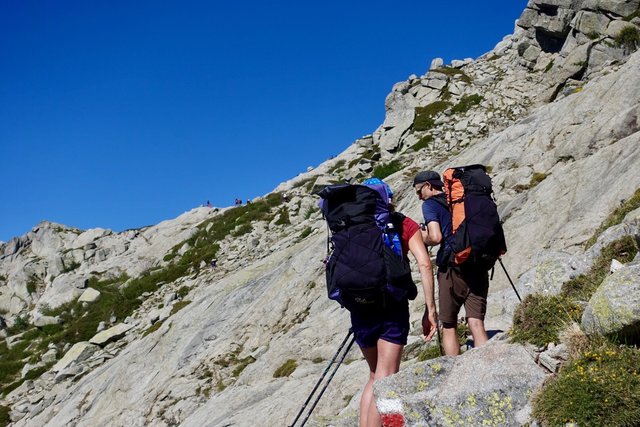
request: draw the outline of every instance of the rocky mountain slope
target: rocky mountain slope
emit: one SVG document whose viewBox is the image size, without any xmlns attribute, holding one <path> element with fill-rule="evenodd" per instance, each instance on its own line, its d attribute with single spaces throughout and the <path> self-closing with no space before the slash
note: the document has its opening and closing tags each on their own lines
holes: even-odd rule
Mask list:
<svg viewBox="0 0 640 427">
<path fill-rule="evenodd" d="M 0 365 L 3 404 L 15 426 L 152 425 L 217 426 L 284 425 L 290 422 L 347 331 L 349 314 L 325 297 L 323 260 L 327 233 L 312 191 L 329 183 L 383 174 L 395 192 L 399 210 L 418 220 L 421 211 L 410 184 L 412 176 L 420 169 L 442 170 L 454 165 L 481 163 L 489 166 L 509 245 L 504 261 L 522 296 L 534 292 L 557 292 L 562 283 L 590 269 L 604 247 L 624 235 L 637 236 L 640 216 L 637 210 L 599 231 L 595 245 L 584 245 L 622 201 L 631 198 L 640 186 L 640 53 L 640 0 L 530 0 L 513 32 L 482 57 L 444 64 L 436 58 L 426 73 L 395 85 L 385 101 L 387 112 L 384 124 L 336 157 L 278 186 L 272 193 L 245 206 L 222 209 L 198 208 L 155 226 L 118 233 L 101 229 L 83 231 L 44 221 L 30 232 L 0 246 L 0 311 L 7 324 Z M 419 330 L 414 328 L 402 370 L 406 372 L 378 386 L 379 407 L 400 408 L 408 425 L 447 425 L 464 418 L 469 426 L 483 423 L 478 409 L 453 410 L 472 395 L 494 415 L 493 425 L 523 424 L 530 421 L 529 397 L 549 373 L 523 350 L 512 347 L 500 333 L 487 348 L 470 351 L 456 360 L 419 363 Z M 357 350 L 352 350 L 316 411 L 316 425 L 353 425 L 360 386 L 364 383 L 368 368 Z M 497 270 L 490 291 L 488 327 L 508 331 L 518 301 L 505 276 Z M 488 389 L 449 387 L 469 377 L 473 367 L 488 360 L 503 360 L 504 381 L 484 382 Z M 439 412 L 416 403 L 440 394 L 439 387 L 449 392 Z M 422 303 L 420 297 L 412 303 L 412 322 L 417 322 Z M 634 313 L 620 327 L 637 328 L 638 314 Z M 593 326 L 601 304 L 587 309 Z M 623 281 L 634 267 L 631 263 L 618 273 Z M 513 380 L 526 371 L 526 381 Z"/>
</svg>

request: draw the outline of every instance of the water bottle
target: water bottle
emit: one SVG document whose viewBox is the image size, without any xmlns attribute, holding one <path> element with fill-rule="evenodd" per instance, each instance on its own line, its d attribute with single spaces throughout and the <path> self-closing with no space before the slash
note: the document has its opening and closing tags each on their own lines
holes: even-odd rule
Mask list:
<svg viewBox="0 0 640 427">
<path fill-rule="evenodd" d="M 387 243 L 394 251 L 397 255 L 402 256 L 402 247 L 400 237 L 398 233 L 395 230 L 393 223 L 388 223 L 386 229 L 386 233 Z"/>
</svg>

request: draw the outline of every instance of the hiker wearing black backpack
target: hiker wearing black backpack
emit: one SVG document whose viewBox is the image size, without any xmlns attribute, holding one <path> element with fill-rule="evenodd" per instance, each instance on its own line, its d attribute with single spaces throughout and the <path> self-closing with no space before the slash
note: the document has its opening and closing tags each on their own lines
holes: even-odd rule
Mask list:
<svg viewBox="0 0 640 427">
<path fill-rule="evenodd" d="M 504 237 L 495 206 L 491 197 L 491 187 L 490 180 L 483 166 L 473 165 L 468 167 L 448 169 L 445 176 L 449 186 L 447 188 L 436 171 L 422 171 L 414 177 L 413 186 L 418 196 L 423 202 L 422 209 L 425 223 L 421 225 L 423 240 L 427 246 L 441 245 L 435 259 L 438 267 L 439 305 L 439 317 L 443 327 L 443 346 L 446 355 L 458 355 L 460 351 L 456 330 L 457 318 L 460 308 L 465 305 L 466 319 L 476 347 L 485 343 L 488 339 L 484 324 L 489 283 L 488 273 L 498 256 L 506 252 Z M 474 210 L 473 218 L 489 223 L 490 237 L 469 231 L 474 226 L 464 222 L 464 210 Z M 485 212 L 492 214 L 491 218 L 485 218 Z M 482 240 L 482 245 L 476 244 L 476 240 Z M 481 209 L 483 214 L 476 215 Z M 487 245 L 493 248 L 487 249 Z"/>
<path fill-rule="evenodd" d="M 398 373 L 403 348 L 406 344 L 410 326 L 408 301 L 416 297 L 417 289 L 411 278 L 411 271 L 407 255 L 410 251 L 418 264 L 426 304 L 422 322 L 424 341 L 431 340 L 437 329 L 437 314 L 435 306 L 433 272 L 430 260 L 417 223 L 404 215 L 394 212 L 388 185 L 374 177 L 360 185 L 336 185 L 325 188 L 320 194 L 322 198 L 321 207 L 331 231 L 327 263 L 327 285 L 329 296 L 350 311 L 352 328 L 355 338 L 369 366 L 369 377 L 362 394 L 360 404 L 360 426 L 381 426 L 381 420 L 373 396 L 373 381 Z"/>
</svg>

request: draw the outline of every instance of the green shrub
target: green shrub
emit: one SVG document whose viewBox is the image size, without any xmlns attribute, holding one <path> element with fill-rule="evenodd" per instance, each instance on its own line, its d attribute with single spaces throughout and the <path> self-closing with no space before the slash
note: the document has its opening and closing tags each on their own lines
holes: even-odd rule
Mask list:
<svg viewBox="0 0 640 427">
<path fill-rule="evenodd" d="M 551 342 L 559 342 L 558 333 L 573 321 L 579 321 L 583 311 L 582 307 L 566 297 L 558 295 L 551 295 L 531 294 L 526 297 L 516 309 L 513 318 L 513 325 L 510 333 L 512 341 L 522 343 L 527 342 L 539 346 L 543 346 Z"/>
<path fill-rule="evenodd" d="M 640 350 L 629 347 L 618 347 L 610 344 L 595 348 L 591 348 L 562 368 L 556 377 L 551 379 L 533 402 L 533 417 L 544 425 L 563 426 L 568 422 L 582 427 L 597 426 L 637 426 L 640 419 Z"/>
<path fill-rule="evenodd" d="M 375 167 L 372 174 L 379 179 L 383 179 L 392 174 L 402 169 L 402 165 L 399 160 L 394 160 L 388 163 L 379 165 Z"/>
<path fill-rule="evenodd" d="M 289 359 L 285 362 L 279 367 L 276 370 L 273 374 L 273 378 L 287 377 L 291 375 L 295 370 L 298 366 L 296 361 L 293 359 Z"/>
<path fill-rule="evenodd" d="M 321 357 L 317 357 L 313 359 L 312 358 L 312 363 L 317 364 L 322 363 L 324 360 L 325 359 Z"/>
<path fill-rule="evenodd" d="M 430 143 L 434 140 L 433 136 L 429 135 L 425 135 L 416 143 L 411 146 L 410 149 L 414 151 L 418 151 L 428 147 Z"/>
<path fill-rule="evenodd" d="M 628 200 L 623 201 L 621 205 L 612 212 L 598 228 L 592 237 L 584 243 L 587 249 L 595 243 L 602 232 L 614 225 L 620 224 L 626 215 L 633 210 L 640 208 L 640 187 L 634 193 Z"/>
<path fill-rule="evenodd" d="M 588 301 L 608 274 L 612 259 L 616 259 L 623 263 L 629 262 L 634 259 L 638 251 L 635 239 L 631 236 L 626 236 L 611 243 L 602 249 L 601 253 L 595 260 L 590 270 L 585 274 L 580 275 L 564 283 L 561 289 L 561 294 L 566 297 L 576 300 L 583 301 Z"/>
<path fill-rule="evenodd" d="M 449 101 L 436 101 L 423 107 L 415 107 L 415 115 L 413 125 L 413 131 L 426 131 L 431 129 L 435 125 L 434 118 L 436 115 L 442 112 L 452 105 Z"/>
<path fill-rule="evenodd" d="M 484 98 L 478 94 L 474 94 L 469 96 L 463 96 L 459 102 L 459 103 L 452 107 L 452 112 L 457 113 L 464 113 L 470 110 L 472 107 L 480 104 Z"/>
<path fill-rule="evenodd" d="M 639 48 L 640 44 L 640 31 L 638 28 L 629 26 L 622 29 L 619 34 L 614 38 L 616 46 L 623 48 L 627 52 L 633 52 Z"/>
</svg>

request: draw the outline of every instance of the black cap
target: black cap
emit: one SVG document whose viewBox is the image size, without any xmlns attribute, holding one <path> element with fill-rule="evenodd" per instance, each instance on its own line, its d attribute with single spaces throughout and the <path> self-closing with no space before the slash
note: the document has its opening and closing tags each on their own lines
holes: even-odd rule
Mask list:
<svg viewBox="0 0 640 427">
<path fill-rule="evenodd" d="M 440 176 L 437 172 L 433 171 L 423 171 L 418 173 L 415 177 L 413 181 L 413 185 L 415 186 L 422 183 L 428 182 L 433 185 L 439 187 L 443 187 L 443 183 L 440 178 Z"/>
</svg>

